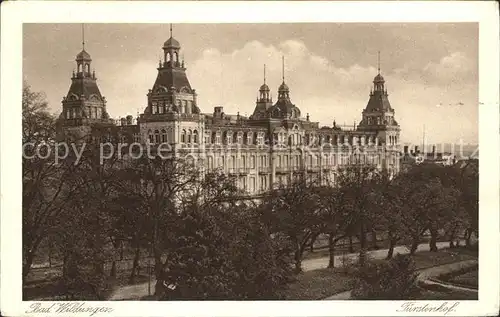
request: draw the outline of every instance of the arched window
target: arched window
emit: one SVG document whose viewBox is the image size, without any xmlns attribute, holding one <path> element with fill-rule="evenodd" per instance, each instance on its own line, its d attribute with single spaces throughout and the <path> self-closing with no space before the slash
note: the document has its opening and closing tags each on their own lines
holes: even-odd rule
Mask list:
<svg viewBox="0 0 500 317">
<path fill-rule="evenodd" d="M 154 143 L 154 138 L 151 130 L 148 130 L 148 135 L 149 143 Z"/>
<path fill-rule="evenodd" d="M 178 54 L 179 53 L 175 52 L 175 62 L 178 62 L 179 60 Z"/>
<path fill-rule="evenodd" d="M 192 132 L 193 131 L 189 130 L 187 136 L 187 143 L 191 143 L 192 141 Z"/>
<path fill-rule="evenodd" d="M 211 143 L 216 143 L 216 132 L 212 132 Z"/>
<path fill-rule="evenodd" d="M 86 69 L 87 73 L 90 73 L 90 66 L 91 65 L 87 64 L 86 65 L 87 71 Z"/>
<path fill-rule="evenodd" d="M 183 129 L 181 133 L 181 143 L 186 143 L 186 130 Z"/>
<path fill-rule="evenodd" d="M 227 131 L 223 131 L 222 136 L 222 142 L 223 144 L 227 144 L 228 142 Z"/>
<path fill-rule="evenodd" d="M 167 138 L 167 133 L 165 129 L 162 129 L 161 132 L 161 141 L 162 143 L 166 143 L 168 141 Z"/>
<path fill-rule="evenodd" d="M 76 71 L 81 72 L 82 72 L 82 65 L 80 64 L 78 64 L 78 70 Z"/>
<path fill-rule="evenodd" d="M 239 143 L 238 140 L 238 136 L 236 132 L 233 132 L 232 136 L 233 140 L 232 138 L 232 143 Z"/>
<path fill-rule="evenodd" d="M 169 53 L 167 53 L 166 58 L 166 62 L 170 62 L 171 60 L 171 54 Z"/>
<path fill-rule="evenodd" d="M 193 143 L 198 143 L 198 132 L 199 131 L 195 130 L 193 132 Z"/>
<path fill-rule="evenodd" d="M 159 130 L 155 130 L 154 135 L 155 133 L 155 143 L 159 144 L 161 141 L 160 137 L 160 133 Z"/>
</svg>

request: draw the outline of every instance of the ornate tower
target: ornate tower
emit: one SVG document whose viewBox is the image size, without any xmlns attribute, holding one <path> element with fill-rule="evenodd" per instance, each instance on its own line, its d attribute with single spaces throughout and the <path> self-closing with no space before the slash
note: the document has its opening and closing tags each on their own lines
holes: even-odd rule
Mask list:
<svg viewBox="0 0 500 317">
<path fill-rule="evenodd" d="M 386 152 L 388 156 L 388 162 L 385 167 L 392 165 L 395 172 L 399 171 L 399 159 L 395 160 L 393 156 L 397 156 L 399 152 L 399 143 L 400 127 L 395 118 L 395 112 L 390 103 L 388 97 L 388 93 L 385 87 L 385 80 L 380 71 L 380 51 L 379 53 L 378 72 L 373 81 L 373 87 L 370 93 L 370 97 L 366 107 L 362 113 L 362 119 L 357 128 L 359 131 L 369 131 L 376 132 L 376 137 L 379 143 Z"/>
<path fill-rule="evenodd" d="M 203 117 L 197 105 L 197 96 L 195 91 L 191 86 L 187 77 L 185 65 L 184 61 L 180 59 L 180 51 L 181 47 L 179 42 L 173 38 L 172 29 L 172 25 L 170 25 L 170 36 L 168 40 L 164 42 L 163 48 L 163 60 L 159 61 L 157 78 L 147 95 L 148 104 L 140 118 L 141 133 L 144 140 L 148 140 L 151 143 L 190 144 L 202 142 L 203 131 L 201 121 Z"/>
<path fill-rule="evenodd" d="M 272 98 L 270 94 L 270 90 L 268 85 L 266 83 L 266 65 L 264 65 L 264 81 L 262 85 L 261 85 L 259 89 L 259 93 L 256 102 L 256 106 L 254 110 L 254 112 L 251 117 L 253 119 L 261 119 L 266 118 L 266 113 L 268 109 L 272 106 Z"/>
<path fill-rule="evenodd" d="M 290 92 L 289 87 L 285 84 L 284 67 L 284 57 L 282 57 L 282 83 L 278 89 L 278 99 L 275 105 L 270 108 L 271 117 L 275 118 L 288 119 L 297 119 L 301 117 L 300 109 L 294 105 L 291 101 L 289 93 Z"/>
<path fill-rule="evenodd" d="M 112 123 L 106 110 L 106 101 L 104 96 L 102 96 L 97 84 L 97 80 L 94 69 L 91 73 L 91 64 L 92 60 L 90 55 L 85 49 L 84 30 L 82 25 L 82 51 L 76 55 L 76 73 L 74 70 L 71 79 L 71 85 L 67 94 L 62 101 L 62 111 L 59 117 L 59 123 L 65 131 L 74 130 L 70 127 L 80 127 L 81 132 L 84 132 L 82 127 L 94 124 L 110 124 Z"/>
</svg>

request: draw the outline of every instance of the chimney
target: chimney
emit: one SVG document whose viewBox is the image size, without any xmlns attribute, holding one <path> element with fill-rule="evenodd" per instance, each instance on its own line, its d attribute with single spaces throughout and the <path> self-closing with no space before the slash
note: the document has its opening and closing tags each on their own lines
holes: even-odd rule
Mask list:
<svg viewBox="0 0 500 317">
<path fill-rule="evenodd" d="M 126 117 L 126 121 L 127 125 L 132 125 L 133 123 L 133 116 L 131 115 L 127 115 Z"/>
<path fill-rule="evenodd" d="M 408 153 L 409 146 L 408 148 L 408 146 L 404 146 L 404 154 L 407 155 Z"/>
<path fill-rule="evenodd" d="M 215 117 L 222 118 L 223 114 L 223 107 L 221 106 L 216 106 L 218 107 L 214 107 L 214 119 Z"/>
<path fill-rule="evenodd" d="M 436 147 L 434 144 L 432 147 L 432 154 L 435 154 L 436 152 Z"/>
</svg>

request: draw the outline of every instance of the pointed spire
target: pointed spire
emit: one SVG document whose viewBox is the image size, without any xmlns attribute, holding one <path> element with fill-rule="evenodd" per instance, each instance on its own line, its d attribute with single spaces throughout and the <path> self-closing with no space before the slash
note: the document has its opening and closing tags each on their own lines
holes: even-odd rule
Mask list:
<svg viewBox="0 0 500 317">
<path fill-rule="evenodd" d="M 282 79 L 284 84 L 285 80 L 285 73 L 284 75 L 285 68 L 285 64 L 284 57 L 282 54 Z"/>
<path fill-rule="evenodd" d="M 266 84 L 266 64 L 264 64 L 264 84 Z"/>
<path fill-rule="evenodd" d="M 380 51 L 378 51 L 378 74 L 380 74 Z"/>
<path fill-rule="evenodd" d="M 173 32 L 172 23 L 170 23 L 170 35 L 171 39 L 173 36 Z"/>
<path fill-rule="evenodd" d="M 82 50 L 85 50 L 85 42 L 84 25 L 83 22 L 81 26 L 82 30 Z"/>
</svg>

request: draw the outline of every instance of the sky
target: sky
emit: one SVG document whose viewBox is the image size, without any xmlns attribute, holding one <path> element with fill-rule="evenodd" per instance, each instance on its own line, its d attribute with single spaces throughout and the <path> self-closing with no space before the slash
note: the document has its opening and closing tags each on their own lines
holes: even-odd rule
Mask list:
<svg viewBox="0 0 500 317">
<path fill-rule="evenodd" d="M 391 104 L 401 128 L 401 142 L 422 143 L 424 127 L 427 143 L 460 142 L 478 144 L 478 23 L 317 23 L 267 24 L 174 24 L 173 35 L 181 44 L 181 49 L 191 86 L 198 92 L 198 105 L 203 113 L 212 113 L 214 106 L 224 106 L 224 113 L 250 115 L 253 111 L 259 87 L 263 82 L 263 68 L 266 63 L 267 82 L 275 101 L 282 78 L 281 56 L 285 58 L 285 80 L 290 89 L 291 100 L 304 114 L 309 113 L 311 121 L 330 126 L 334 120 L 339 124 L 352 124 L 361 120 L 361 113 L 367 104 L 373 79 L 377 74 L 378 54 L 379 50 L 381 73 L 385 78 Z M 147 104 L 147 93 L 156 80 L 158 60 L 162 54 L 161 46 L 170 37 L 168 24 L 85 24 L 85 50 L 90 53 L 101 93 L 106 97 L 108 113 L 114 118 L 143 112 Z M 82 24 L 23 24 L 23 76 L 33 90 L 44 92 L 52 112 L 60 113 L 62 98 L 68 92 L 72 70 L 76 68 L 75 58 L 82 48 Z"/>
</svg>

